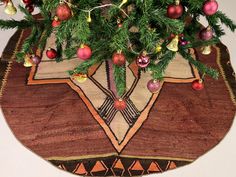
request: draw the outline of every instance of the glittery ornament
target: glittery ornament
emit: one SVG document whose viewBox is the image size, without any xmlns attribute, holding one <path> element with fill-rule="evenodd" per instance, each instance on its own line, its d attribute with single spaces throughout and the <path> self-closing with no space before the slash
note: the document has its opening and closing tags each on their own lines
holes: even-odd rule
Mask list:
<svg viewBox="0 0 236 177">
<path fill-rule="evenodd" d="M 137 65 L 141 68 L 145 68 L 149 65 L 150 61 L 150 57 L 148 56 L 146 52 L 142 52 L 137 58 L 136 61 Z"/>
<path fill-rule="evenodd" d="M 151 80 L 147 83 L 147 87 L 150 92 L 152 93 L 156 93 L 160 90 L 161 86 L 161 85 L 160 81 L 152 79 L 153 80 Z"/>
</svg>

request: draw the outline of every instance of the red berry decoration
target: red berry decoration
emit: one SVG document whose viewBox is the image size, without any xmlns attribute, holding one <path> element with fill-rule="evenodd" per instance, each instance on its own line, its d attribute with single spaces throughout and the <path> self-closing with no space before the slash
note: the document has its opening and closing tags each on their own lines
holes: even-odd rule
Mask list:
<svg viewBox="0 0 236 177">
<path fill-rule="evenodd" d="M 121 66 L 125 65 L 126 61 L 125 55 L 120 51 L 115 53 L 114 53 L 112 58 L 113 64 L 118 65 L 116 66 Z"/>
<path fill-rule="evenodd" d="M 32 62 L 37 65 L 41 62 L 41 58 L 37 55 L 32 55 L 31 58 Z"/>
<path fill-rule="evenodd" d="M 120 111 L 124 110 L 127 106 L 126 102 L 122 99 L 117 99 L 119 100 L 115 100 L 114 105 L 115 108 Z"/>
<path fill-rule="evenodd" d="M 204 29 L 200 31 L 199 35 L 200 39 L 205 40 L 205 41 L 209 40 L 213 38 L 213 32 L 211 28 L 212 27 L 206 27 L 208 28 L 204 28 Z"/>
<path fill-rule="evenodd" d="M 148 90 L 152 93 L 156 93 L 160 90 L 161 86 L 161 85 L 160 81 L 156 80 L 150 80 L 147 84 L 147 86 Z"/>
<path fill-rule="evenodd" d="M 141 68 L 146 68 L 150 63 L 150 58 L 147 54 L 145 50 L 144 52 L 141 53 L 138 57 L 136 61 L 137 65 Z"/>
<path fill-rule="evenodd" d="M 91 58 L 92 54 L 92 51 L 90 47 L 86 45 L 81 45 L 79 49 L 77 51 L 77 57 L 80 59 L 85 60 L 89 60 L 87 59 Z"/>
<path fill-rule="evenodd" d="M 62 21 L 70 19 L 72 16 L 71 8 L 65 3 L 60 3 L 57 8 L 56 10 L 56 14 L 58 18 Z"/>
<path fill-rule="evenodd" d="M 57 16 L 55 16 L 52 22 L 52 27 L 56 28 L 56 27 L 60 26 L 61 22 Z"/>
<path fill-rule="evenodd" d="M 32 13 L 34 10 L 34 5 L 32 4 L 28 4 L 24 7 L 29 11 L 27 12 Z"/>
<path fill-rule="evenodd" d="M 196 80 L 192 82 L 192 88 L 195 90 L 199 91 L 204 89 L 204 86 L 203 81 L 201 78 L 200 80 Z"/>
<path fill-rule="evenodd" d="M 32 0 L 22 0 L 23 3 L 27 5 L 30 4 L 32 4 Z"/>
<path fill-rule="evenodd" d="M 218 10 L 218 4 L 216 0 L 207 0 L 204 4 L 202 9 L 205 14 L 205 15 L 210 16 L 215 14 Z"/>
<path fill-rule="evenodd" d="M 50 59 L 55 59 L 57 56 L 57 51 L 55 49 L 49 48 L 46 52 L 46 56 Z"/>
<path fill-rule="evenodd" d="M 167 11 L 167 16 L 172 19 L 177 19 L 181 17 L 183 13 L 184 9 L 182 5 L 180 4 L 179 0 L 176 0 L 176 3 L 174 4 L 169 5 Z"/>
</svg>

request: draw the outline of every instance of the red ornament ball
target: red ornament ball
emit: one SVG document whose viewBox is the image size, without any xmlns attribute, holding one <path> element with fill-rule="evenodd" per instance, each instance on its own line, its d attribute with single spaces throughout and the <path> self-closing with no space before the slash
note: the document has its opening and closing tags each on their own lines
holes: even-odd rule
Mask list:
<svg viewBox="0 0 236 177">
<path fill-rule="evenodd" d="M 77 51 L 77 57 L 80 59 L 85 60 L 89 60 L 87 59 L 91 58 L 92 54 L 92 51 L 90 47 L 86 45 L 81 45 L 81 46 Z"/>
<path fill-rule="evenodd" d="M 115 53 L 114 53 L 112 58 L 113 64 L 118 65 L 116 66 L 120 66 L 125 65 L 126 61 L 125 55 L 121 52 L 117 52 Z"/>
<path fill-rule="evenodd" d="M 150 63 L 150 57 L 145 53 L 147 52 L 144 52 L 138 56 L 136 60 L 137 65 L 141 68 L 146 68 Z"/>
<path fill-rule="evenodd" d="M 153 80 L 151 80 L 147 83 L 147 87 L 150 92 L 152 93 L 156 93 L 160 90 L 161 86 L 161 85 L 160 81 L 152 79 Z"/>
<path fill-rule="evenodd" d="M 117 99 L 119 100 L 115 100 L 114 105 L 114 106 L 117 110 L 122 111 L 122 110 L 126 109 L 127 105 L 125 101 L 121 99 Z"/>
<path fill-rule="evenodd" d="M 199 91 L 204 89 L 204 85 L 202 79 L 198 80 L 196 80 L 192 82 L 192 88 L 195 90 Z"/>
<path fill-rule="evenodd" d="M 57 51 L 55 49 L 49 48 L 46 52 L 46 56 L 50 59 L 55 59 L 57 56 Z"/>
<path fill-rule="evenodd" d="M 202 9 L 205 14 L 205 15 L 210 16 L 215 14 L 218 10 L 218 5 L 217 1 L 213 0 L 207 0 L 204 4 Z"/>
<path fill-rule="evenodd" d="M 32 4 L 32 0 L 22 0 L 23 3 L 27 5 L 30 4 Z"/>
<path fill-rule="evenodd" d="M 118 23 L 118 26 L 117 24 L 118 28 L 122 28 L 123 24 L 122 23 Z"/>
<path fill-rule="evenodd" d="M 55 27 L 53 28 L 60 26 L 61 22 L 57 16 L 55 16 L 52 22 L 52 27 Z"/>
<path fill-rule="evenodd" d="M 205 40 L 205 41 L 209 40 L 213 38 L 213 32 L 211 28 L 209 27 L 207 28 L 205 28 L 200 31 L 199 35 L 200 39 Z"/>
<path fill-rule="evenodd" d="M 32 55 L 31 58 L 32 62 L 37 65 L 41 62 L 41 57 L 40 57 L 37 55 Z"/>
<path fill-rule="evenodd" d="M 66 4 L 64 3 L 60 3 L 62 4 L 59 4 L 56 10 L 56 14 L 58 18 L 62 21 L 70 19 L 72 16 L 71 8 Z"/>
<path fill-rule="evenodd" d="M 181 17 L 183 13 L 184 9 L 184 7 L 180 4 L 172 4 L 168 6 L 167 11 L 167 16 L 172 19 L 177 19 Z"/>
<path fill-rule="evenodd" d="M 24 7 L 29 11 L 27 12 L 32 13 L 34 10 L 34 5 L 32 4 L 28 4 Z"/>
</svg>

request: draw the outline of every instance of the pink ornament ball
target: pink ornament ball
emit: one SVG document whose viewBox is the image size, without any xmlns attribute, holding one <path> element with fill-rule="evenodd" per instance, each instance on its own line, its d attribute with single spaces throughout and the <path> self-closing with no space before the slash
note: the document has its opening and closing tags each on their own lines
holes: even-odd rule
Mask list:
<svg viewBox="0 0 236 177">
<path fill-rule="evenodd" d="M 86 60 L 90 59 L 92 55 L 92 51 L 90 47 L 86 45 L 82 45 L 77 51 L 77 57 L 82 60 Z"/>
<path fill-rule="evenodd" d="M 215 14 L 218 10 L 218 5 L 217 1 L 213 0 L 208 0 L 204 3 L 203 8 L 204 9 L 202 9 L 205 15 L 210 16 Z"/>
<path fill-rule="evenodd" d="M 37 65 L 41 62 L 41 58 L 37 55 L 33 55 L 31 58 L 32 62 Z"/>
<path fill-rule="evenodd" d="M 206 28 L 200 31 L 199 35 L 200 39 L 205 40 L 205 41 L 209 40 L 213 38 L 213 33 L 212 29 L 208 27 L 209 28 Z"/>
<path fill-rule="evenodd" d="M 183 46 L 187 45 L 188 43 L 189 42 L 185 40 L 181 40 L 183 41 L 180 41 L 180 45 Z"/>
<path fill-rule="evenodd" d="M 160 90 L 161 86 L 161 85 L 160 81 L 152 79 L 153 80 L 151 80 L 147 83 L 147 87 L 150 92 L 152 93 L 156 93 Z"/>
<path fill-rule="evenodd" d="M 142 54 L 138 56 L 136 61 L 137 65 L 141 68 L 146 68 L 150 63 L 150 57 L 147 55 L 142 53 Z"/>
</svg>

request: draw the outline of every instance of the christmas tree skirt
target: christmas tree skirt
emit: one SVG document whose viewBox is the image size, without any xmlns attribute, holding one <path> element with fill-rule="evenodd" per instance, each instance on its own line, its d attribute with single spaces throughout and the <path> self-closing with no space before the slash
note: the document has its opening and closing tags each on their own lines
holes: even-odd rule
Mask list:
<svg viewBox="0 0 236 177">
<path fill-rule="evenodd" d="M 8 44 L 3 54 L 1 65 L 1 106 L 7 122 L 17 139 L 27 148 L 50 162 L 57 167 L 75 174 L 89 176 L 134 176 L 162 172 L 189 164 L 218 144 L 226 134 L 230 128 L 235 114 L 236 106 L 235 98 L 236 88 L 234 73 L 230 64 L 227 48 L 222 44 L 212 47 L 212 53 L 206 56 L 201 54 L 198 49 L 192 52 L 196 59 L 220 71 L 220 78 L 216 80 L 206 77 L 204 81 L 205 88 L 201 91 L 196 91 L 191 88 L 191 83 L 195 80 L 200 78 L 199 72 L 178 54 L 168 67 L 159 92 L 154 94 L 150 93 L 146 87 L 147 83 L 151 78 L 148 72 L 140 74 L 136 63 L 129 64 L 126 68 L 127 91 L 125 96 L 126 108 L 119 112 L 114 106 L 114 99 L 117 95 L 114 83 L 113 68 L 110 62 L 104 62 L 90 68 L 87 78 L 77 79 L 71 77 L 67 71 L 72 69 L 81 62 L 76 58 L 57 63 L 53 60 L 48 60 L 44 51 L 37 50 L 37 54 L 42 52 L 43 60 L 38 66 L 27 68 L 13 61 L 16 53 L 20 48 L 29 31 L 17 31 Z M 51 36 L 46 47 L 53 46 L 53 36 Z"/>
</svg>

